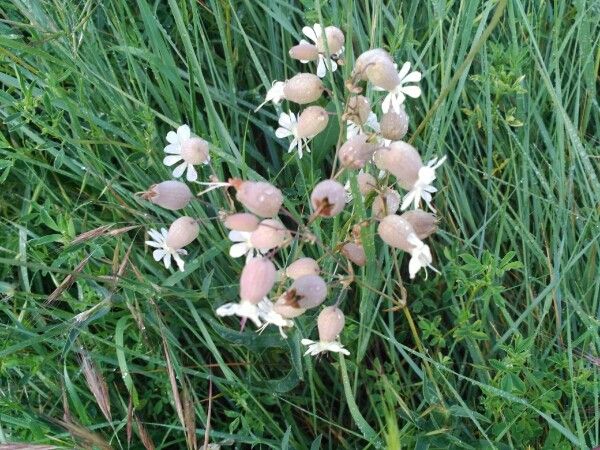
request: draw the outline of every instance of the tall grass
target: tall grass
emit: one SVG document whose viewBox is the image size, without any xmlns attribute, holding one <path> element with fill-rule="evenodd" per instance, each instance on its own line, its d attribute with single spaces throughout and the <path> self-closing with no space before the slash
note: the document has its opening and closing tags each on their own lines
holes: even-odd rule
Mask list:
<svg viewBox="0 0 600 450">
<path fill-rule="evenodd" d="M 590 448 L 600 445 L 600 283 L 599 256 L 600 219 L 598 70 L 600 62 L 600 9 L 595 1 L 352 1 L 137 1 L 0 0 L 0 291 L 0 441 L 105 448 L 183 448 L 203 445 L 209 427 L 209 441 L 254 448 Z M 432 240 L 440 275 L 409 283 L 378 244 L 368 249 L 371 264 L 343 300 L 348 322 L 342 338 L 351 351 L 351 357 L 304 358 L 298 340 L 313 331 L 314 315 L 299 320 L 289 339 L 281 340 L 277 332 L 240 332 L 214 316 L 215 307 L 236 297 L 240 264 L 227 257 L 227 239 L 214 219 L 220 206 L 216 193 L 197 201 L 185 211 L 204 221 L 200 239 L 192 246 L 185 273 L 170 273 L 154 262 L 143 243 L 145 229 L 168 224 L 176 215 L 148 204 L 133 194 L 171 175 L 160 161 L 166 131 L 185 122 L 214 145 L 213 164 L 219 176 L 263 177 L 286 187 L 287 207 L 295 215 L 307 208 L 310 188 L 330 172 L 338 130 L 333 126 L 315 143 L 312 155 L 298 162 L 273 135 L 276 117 L 271 107 L 252 113 L 273 79 L 285 79 L 299 69 L 286 52 L 301 36 L 301 26 L 319 21 L 340 26 L 347 34 L 345 78 L 356 53 L 382 45 L 399 61 L 412 60 L 424 73 L 423 96 L 408 106 L 414 143 L 426 157 L 447 153 L 450 161 L 440 173 L 437 201 L 442 230 Z M 333 247 L 350 225 L 338 220 L 314 228 L 320 239 Z M 77 235 L 106 226 L 84 240 L 73 243 Z M 341 81 L 333 95 L 344 95 Z"/>
</svg>

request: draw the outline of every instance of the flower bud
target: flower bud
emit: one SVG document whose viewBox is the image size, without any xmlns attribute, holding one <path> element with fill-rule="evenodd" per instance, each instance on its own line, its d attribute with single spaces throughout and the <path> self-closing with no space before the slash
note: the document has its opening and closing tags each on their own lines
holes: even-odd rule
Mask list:
<svg viewBox="0 0 600 450">
<path fill-rule="evenodd" d="M 419 239 L 423 240 L 425 239 L 437 231 L 437 219 L 434 214 L 418 209 L 405 212 L 400 217 L 410 223 L 415 231 Z"/>
<path fill-rule="evenodd" d="M 360 172 L 357 176 L 357 181 L 359 189 L 362 195 L 365 196 L 367 195 L 375 189 L 377 185 L 377 182 L 374 176 L 368 173 L 364 172 Z"/>
<path fill-rule="evenodd" d="M 302 308 L 288 304 L 285 295 L 281 297 L 273 304 L 273 310 L 284 318 L 287 319 L 291 319 L 300 316 L 307 310 Z"/>
<path fill-rule="evenodd" d="M 398 113 L 391 111 L 383 115 L 380 124 L 381 136 L 386 139 L 397 141 L 401 140 L 407 133 L 409 124 L 409 118 L 404 109 L 402 107 Z"/>
<path fill-rule="evenodd" d="M 334 26 L 329 26 L 325 28 L 325 35 L 327 42 L 327 46 L 331 55 L 336 54 L 340 52 L 345 42 L 345 38 L 343 32 L 338 28 Z M 317 47 L 319 52 L 325 53 L 327 49 L 323 40 L 322 35 L 317 35 Z"/>
<path fill-rule="evenodd" d="M 228 182 L 237 190 L 236 196 L 237 200 L 253 213 L 261 217 L 273 217 L 278 213 L 283 201 L 283 197 L 281 191 L 271 184 L 266 182 L 260 182 L 244 181 L 237 179 L 232 179 Z"/>
<path fill-rule="evenodd" d="M 187 216 L 183 216 L 174 221 L 169 228 L 165 242 L 169 248 L 176 250 L 186 246 L 196 239 L 199 233 L 199 226 L 196 220 Z"/>
<path fill-rule="evenodd" d="M 295 280 L 305 275 L 317 275 L 320 273 L 320 269 L 316 261 L 312 258 L 304 257 L 305 258 L 300 258 L 295 261 L 286 268 L 285 273 L 291 279 Z"/>
<path fill-rule="evenodd" d="M 402 141 L 398 141 L 391 144 L 389 148 L 381 148 L 375 153 L 374 158 L 375 163 L 378 168 L 389 172 L 396 176 L 398 182 L 405 190 L 411 190 L 418 178 L 419 171 L 423 165 L 420 155 L 414 147 L 407 143 Z"/>
<path fill-rule="evenodd" d="M 324 85 L 319 77 L 313 74 L 307 73 L 300 73 L 286 81 L 283 89 L 284 97 L 288 100 L 300 104 L 306 104 L 316 101 L 321 95 L 324 89 Z"/>
<path fill-rule="evenodd" d="M 378 61 L 386 61 L 393 65 L 393 60 L 389 53 L 384 50 L 380 48 L 369 50 L 363 53 L 356 59 L 355 64 L 353 71 L 353 76 L 358 78 L 362 80 L 367 80 L 367 74 L 366 72 L 367 68 L 373 65 Z"/>
<path fill-rule="evenodd" d="M 366 72 L 367 80 L 374 85 L 387 91 L 392 91 L 397 87 L 400 82 L 400 80 L 395 64 L 384 58 L 376 58 L 365 70 Z"/>
<path fill-rule="evenodd" d="M 289 49 L 289 56 L 294 59 L 302 61 L 313 61 L 318 58 L 319 52 L 316 46 L 305 42 L 303 42 Z"/>
<path fill-rule="evenodd" d="M 181 209 L 187 206 L 193 197 L 192 192 L 186 184 L 182 182 L 174 180 L 169 180 L 151 186 L 148 191 L 143 194 L 143 198 L 144 198 L 159 206 L 173 211 Z"/>
<path fill-rule="evenodd" d="M 273 263 L 268 258 L 257 258 L 249 260 L 242 271 L 240 279 L 240 297 L 242 301 L 247 301 L 254 304 L 258 303 L 267 295 L 274 285 L 276 278 L 276 269 Z"/>
<path fill-rule="evenodd" d="M 365 97 L 361 95 L 351 96 L 349 100 L 346 111 L 346 117 L 353 122 L 358 125 L 363 125 L 367 120 L 371 111 L 371 106 L 369 100 Z"/>
<path fill-rule="evenodd" d="M 194 165 L 205 163 L 209 161 L 209 146 L 206 141 L 196 136 L 192 136 L 181 144 L 181 156 L 186 163 Z"/>
<path fill-rule="evenodd" d="M 294 281 L 288 290 L 283 294 L 282 298 L 285 298 L 287 304 L 305 309 L 313 308 L 321 304 L 325 299 L 327 295 L 327 286 L 324 280 L 319 275 L 304 275 Z"/>
<path fill-rule="evenodd" d="M 364 249 L 362 245 L 350 242 L 345 244 L 344 245 L 341 250 L 342 254 L 350 261 L 358 266 L 364 266 L 366 263 L 366 255 Z"/>
<path fill-rule="evenodd" d="M 319 106 L 309 106 L 298 116 L 297 137 L 300 138 L 311 138 L 324 130 L 327 126 L 329 117 L 327 111 L 323 108 Z"/>
<path fill-rule="evenodd" d="M 283 246 L 291 237 L 290 233 L 280 221 L 272 219 L 266 219 L 261 221 L 257 229 L 253 231 L 250 237 L 250 241 L 253 247 L 259 250 L 268 250 Z"/>
<path fill-rule="evenodd" d="M 350 138 L 340 147 L 338 155 L 339 155 L 340 162 L 345 168 L 359 169 L 363 167 L 372 157 L 376 149 L 374 144 L 367 142 L 368 137 L 363 134 L 359 134 Z"/>
<path fill-rule="evenodd" d="M 387 215 L 395 214 L 399 208 L 401 203 L 401 198 L 399 193 L 395 189 L 388 188 L 385 193 L 380 194 L 374 199 L 372 207 L 372 213 L 375 218 L 379 220 L 383 219 Z"/>
<path fill-rule="evenodd" d="M 410 234 L 415 233 L 414 229 L 408 221 L 397 215 L 388 215 L 382 219 L 378 227 L 378 233 L 384 242 L 393 247 L 410 253 L 414 246 L 415 245 L 410 244 L 407 239 Z"/>
<path fill-rule="evenodd" d="M 236 214 L 231 214 L 226 217 L 223 223 L 225 227 L 231 230 L 247 232 L 252 232 L 257 229 L 259 223 L 259 219 L 252 214 L 248 213 L 234 213 Z"/>
<path fill-rule="evenodd" d="M 318 332 L 320 341 L 325 342 L 330 342 L 335 341 L 343 329 L 345 322 L 345 318 L 343 312 L 336 306 L 330 306 L 323 309 L 319 315 L 317 321 Z"/>
<path fill-rule="evenodd" d="M 322 181 L 316 185 L 311 194 L 311 200 L 312 206 L 316 214 L 321 216 L 330 217 L 337 215 L 342 211 L 345 205 L 345 199 L 346 193 L 344 188 L 341 184 L 334 180 L 328 180 Z"/>
</svg>

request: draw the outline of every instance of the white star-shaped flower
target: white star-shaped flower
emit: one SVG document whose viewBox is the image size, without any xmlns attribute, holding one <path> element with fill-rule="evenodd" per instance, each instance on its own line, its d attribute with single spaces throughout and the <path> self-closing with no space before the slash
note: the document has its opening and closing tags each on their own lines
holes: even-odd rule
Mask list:
<svg viewBox="0 0 600 450">
<path fill-rule="evenodd" d="M 169 131 L 166 137 L 168 145 L 164 147 L 164 151 L 167 155 L 162 162 L 168 167 L 182 161 L 172 172 L 173 178 L 178 178 L 182 176 L 187 168 L 186 179 L 191 182 L 197 180 L 198 175 L 194 165 L 201 164 L 208 164 L 210 159 L 206 142 L 192 134 L 189 126 L 184 124 L 177 128 L 177 131 Z"/>
<path fill-rule="evenodd" d="M 410 207 L 411 202 L 416 210 L 417 209 L 422 198 L 429 208 L 434 212 L 436 211 L 431 204 L 432 196 L 438 190 L 432 184 L 436 177 L 435 170 L 441 166 L 446 161 L 446 155 L 441 158 L 435 158 L 431 160 L 424 166 L 419 169 L 418 178 L 413 187 L 404 197 L 402 202 L 401 209 L 403 211 Z"/>
<path fill-rule="evenodd" d="M 415 247 L 410 251 L 411 257 L 409 264 L 409 273 L 410 279 L 414 279 L 416 275 L 421 268 L 429 268 L 438 274 L 440 272 L 432 266 L 432 256 L 429 247 L 420 240 L 415 233 L 408 234 L 407 241 Z"/>
<path fill-rule="evenodd" d="M 278 120 L 279 128 L 276 129 L 275 133 L 278 138 L 284 138 L 292 136 L 293 138 L 288 148 L 288 152 L 292 152 L 296 148 L 300 159 L 303 155 L 303 147 L 306 147 L 306 151 L 310 153 L 310 149 L 307 146 L 309 139 L 305 139 L 298 137 L 297 131 L 298 127 L 298 118 L 294 113 L 290 112 L 286 113 L 282 112 L 280 115 Z"/>
<path fill-rule="evenodd" d="M 247 262 L 260 254 L 264 254 L 268 251 L 264 251 L 257 249 L 252 245 L 251 240 L 252 232 L 246 232 L 233 230 L 229 232 L 228 237 L 234 244 L 230 247 L 229 254 L 232 258 L 237 258 L 246 255 L 246 260 Z"/>
<path fill-rule="evenodd" d="M 148 233 L 153 240 L 145 241 L 148 246 L 155 248 L 153 252 L 153 257 L 156 262 L 162 260 L 165 268 L 169 269 L 171 266 L 171 259 L 173 259 L 177 265 L 180 271 L 184 271 L 184 262 L 180 255 L 187 255 L 187 251 L 184 249 L 178 249 L 176 250 L 171 248 L 166 245 L 166 240 L 168 232 L 166 228 L 161 228 L 160 232 L 154 229 L 150 229 Z"/>
<path fill-rule="evenodd" d="M 266 297 L 258 304 L 258 310 L 259 318 L 264 321 L 264 324 L 257 330 L 260 334 L 268 325 L 273 325 L 278 327 L 281 337 L 287 340 L 287 336 L 283 330 L 284 326 L 288 328 L 293 327 L 294 324 L 292 320 L 286 319 L 278 313 L 274 311 L 273 306 L 273 302 Z"/>
<path fill-rule="evenodd" d="M 417 83 L 421 80 L 422 76 L 421 72 L 417 71 L 410 72 L 411 64 L 410 62 L 405 62 L 398 74 L 400 80 L 398 84 L 384 99 L 382 105 L 382 112 L 387 113 L 390 109 L 399 114 L 401 106 L 404 102 L 407 96 L 414 98 L 418 98 L 421 94 L 421 90 L 418 85 L 408 83 Z M 383 90 L 380 88 L 374 88 L 377 90 Z"/>
<path fill-rule="evenodd" d="M 284 90 L 285 82 L 279 81 L 273 81 L 271 88 L 267 92 L 264 102 L 259 105 L 253 112 L 256 112 L 263 106 L 270 101 L 275 105 L 278 105 L 285 97 Z"/>
<path fill-rule="evenodd" d="M 340 342 L 336 341 L 332 341 L 328 342 L 324 341 L 315 341 L 308 339 L 302 339 L 301 341 L 302 345 L 307 345 L 308 347 L 307 352 L 306 350 L 305 355 L 309 355 L 314 356 L 320 353 L 325 352 L 332 352 L 341 353 L 345 355 L 350 355 L 350 353 Z"/>
<path fill-rule="evenodd" d="M 336 61 L 344 52 L 344 46 L 337 53 L 331 54 L 328 58 L 328 56 L 320 52 L 318 57 L 317 70 L 317 76 L 321 78 L 325 77 L 327 70 L 334 72 L 337 70 L 338 65 Z M 305 26 L 302 30 L 303 34 L 311 40 L 316 46 L 321 39 L 323 34 L 323 30 L 320 24 L 314 24 L 313 27 Z M 301 40 L 300 43 L 309 43 L 305 40 Z M 300 62 L 306 63 L 306 60 L 301 60 Z"/>
<path fill-rule="evenodd" d="M 246 300 L 240 300 L 240 303 L 228 303 L 223 305 L 216 310 L 216 315 L 222 317 L 235 315 L 239 317 L 251 320 L 257 327 L 261 327 L 262 323 L 259 316 L 259 311 L 257 305 Z"/>
</svg>

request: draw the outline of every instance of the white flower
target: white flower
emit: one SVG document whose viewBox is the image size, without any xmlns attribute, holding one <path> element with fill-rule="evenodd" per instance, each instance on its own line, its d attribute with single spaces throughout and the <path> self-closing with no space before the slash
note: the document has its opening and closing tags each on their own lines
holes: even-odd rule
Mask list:
<svg viewBox="0 0 600 450">
<path fill-rule="evenodd" d="M 258 305 L 258 310 L 259 318 L 265 322 L 262 327 L 257 330 L 260 334 L 268 325 L 274 325 L 278 327 L 280 334 L 282 338 L 287 339 L 287 335 L 283 332 L 283 327 L 293 327 L 294 324 L 292 320 L 286 319 L 279 314 L 273 310 L 273 303 L 266 296 Z"/>
<path fill-rule="evenodd" d="M 411 279 L 414 279 L 416 275 L 421 268 L 426 268 L 428 267 L 435 272 L 440 273 L 432 265 L 432 256 L 429 247 L 418 238 L 416 234 L 412 233 L 407 236 L 407 241 L 415 247 L 410 251 L 411 257 L 409 264 L 409 275 Z"/>
<path fill-rule="evenodd" d="M 313 341 L 309 339 L 302 339 L 301 341 L 302 345 L 307 345 L 308 347 L 307 352 L 306 350 L 305 355 L 309 355 L 314 356 L 320 353 L 328 351 L 333 352 L 341 353 L 345 355 L 349 355 L 350 353 L 340 342 L 336 341 L 327 342 L 323 341 Z"/>
<path fill-rule="evenodd" d="M 338 65 L 335 61 L 344 53 L 344 46 L 338 52 L 330 55 L 330 57 L 323 54 L 324 53 L 319 53 L 317 67 L 317 76 L 321 78 L 325 77 L 327 70 L 334 72 L 337 70 Z M 323 36 L 323 30 L 320 24 L 314 24 L 313 27 L 304 26 L 302 30 L 303 34 L 311 40 L 316 46 Z M 309 43 L 305 40 L 301 40 L 300 43 Z M 309 62 L 305 60 L 299 61 L 303 63 Z"/>
<path fill-rule="evenodd" d="M 257 305 L 245 300 L 240 300 L 240 303 L 228 303 L 216 309 L 216 315 L 222 317 L 235 315 L 242 318 L 249 319 L 258 327 L 261 327 L 262 323 L 259 317 L 259 311 Z"/>
<path fill-rule="evenodd" d="M 301 159 L 303 155 L 303 147 L 307 145 L 309 139 L 305 139 L 297 137 L 298 120 L 297 116 L 291 112 L 287 113 L 281 112 L 278 123 L 280 127 L 276 129 L 275 133 L 278 138 L 285 138 L 290 136 L 294 136 L 288 148 L 288 152 L 292 152 L 295 147 Z M 310 152 L 310 150 L 307 146 L 305 151 Z"/>
<path fill-rule="evenodd" d="M 150 229 L 148 233 L 153 240 L 145 241 L 147 245 L 156 249 L 153 252 L 153 257 L 155 261 L 160 261 L 162 258 L 165 268 L 169 269 L 171 266 L 171 258 L 173 258 L 180 271 L 184 271 L 184 262 L 180 255 L 187 255 L 187 251 L 183 249 L 178 249 L 176 250 L 171 248 L 166 245 L 166 240 L 168 232 L 166 228 L 161 228 L 160 232 L 154 229 Z"/>
<path fill-rule="evenodd" d="M 191 182 L 197 180 L 198 175 L 194 165 L 198 164 L 197 155 L 191 156 L 188 151 L 182 151 L 184 145 L 194 138 L 188 125 L 184 124 L 177 128 L 177 131 L 169 131 L 166 138 L 168 145 L 164 147 L 164 152 L 168 154 L 162 162 L 168 167 L 172 166 L 180 161 L 184 161 L 173 170 L 172 174 L 174 178 L 178 178 L 182 176 L 187 169 L 186 179 Z M 203 163 L 207 164 L 210 159 L 207 153 Z"/>
<path fill-rule="evenodd" d="M 435 170 L 441 166 L 446 161 L 446 155 L 441 158 L 435 158 L 431 160 L 424 166 L 419 169 L 418 178 L 413 187 L 404 197 L 401 207 L 402 211 L 406 210 L 412 203 L 415 209 L 417 210 L 421 199 L 423 199 L 429 208 L 434 212 L 436 211 L 431 204 L 432 196 L 431 194 L 437 192 L 437 189 L 431 184 L 436 178 Z"/>
<path fill-rule="evenodd" d="M 366 122 L 361 126 L 350 120 L 347 121 L 347 130 L 346 134 L 347 140 L 357 135 L 361 134 L 365 134 L 364 129 L 368 127 L 371 130 L 376 133 L 380 133 L 380 126 L 375 113 L 371 111 L 368 116 Z"/>
<path fill-rule="evenodd" d="M 278 105 L 285 98 L 284 89 L 285 83 L 281 81 L 273 81 L 272 86 L 267 92 L 264 102 L 259 105 L 253 112 L 256 112 L 263 106 L 270 101 L 275 105 Z"/>
<path fill-rule="evenodd" d="M 411 66 L 411 62 L 405 62 L 398 74 L 400 80 L 398 84 L 384 99 L 382 105 L 382 110 L 385 114 L 390 110 L 390 106 L 394 112 L 399 113 L 401 107 L 407 96 L 414 98 L 418 98 L 421 94 L 421 90 L 419 86 L 412 84 L 407 85 L 407 83 L 417 83 L 422 79 L 422 74 L 418 71 L 413 71 L 409 73 Z M 383 90 L 380 88 L 375 88 L 378 90 Z"/>
<path fill-rule="evenodd" d="M 252 234 L 251 232 L 246 232 L 233 230 L 228 233 L 228 238 L 235 243 L 230 247 L 229 254 L 233 258 L 237 258 L 246 255 L 246 262 L 256 257 L 260 254 L 264 254 L 268 251 L 263 251 L 255 248 L 252 244 L 250 239 Z"/>
</svg>

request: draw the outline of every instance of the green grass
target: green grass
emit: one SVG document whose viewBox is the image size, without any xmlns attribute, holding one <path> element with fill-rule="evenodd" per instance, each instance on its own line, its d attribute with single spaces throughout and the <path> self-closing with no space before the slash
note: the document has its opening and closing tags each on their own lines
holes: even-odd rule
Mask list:
<svg viewBox="0 0 600 450">
<path fill-rule="evenodd" d="M 210 442 L 229 440 L 240 448 L 306 449 L 371 448 L 591 448 L 600 445 L 600 273 L 599 266 L 600 208 L 600 112 L 597 89 L 599 63 L 600 8 L 595 0 L 557 1 L 339 1 L 189 0 L 147 1 L 0 0 L 0 366 L 0 442 L 49 443 L 64 447 L 133 448 L 181 448 L 204 441 L 210 404 Z M 412 60 L 425 74 L 422 97 L 407 104 L 414 143 L 427 158 L 446 153 L 450 160 L 440 172 L 436 201 L 442 228 L 430 241 L 441 275 L 411 281 L 370 230 L 365 233 L 371 264 L 342 299 L 348 322 L 341 338 L 351 352 L 350 357 L 303 358 L 299 337 L 315 336 L 313 313 L 301 318 L 286 342 L 273 329 L 259 336 L 215 317 L 214 308 L 236 297 L 240 262 L 228 258 L 226 236 L 214 218 L 225 203 L 215 191 L 184 211 L 204 221 L 200 237 L 192 246 L 185 273 L 170 273 L 154 262 L 143 242 L 147 228 L 167 225 L 176 215 L 148 204 L 133 194 L 171 175 L 161 162 L 165 132 L 185 121 L 214 145 L 213 165 L 218 176 L 263 177 L 284 188 L 289 209 L 296 215 L 306 210 L 311 187 L 330 173 L 337 129 L 315 143 L 312 155 L 298 162 L 273 135 L 276 117 L 271 105 L 253 113 L 271 82 L 301 70 L 286 52 L 300 37 L 301 26 L 320 21 L 341 26 L 347 36 L 345 78 L 350 74 L 354 54 L 382 45 L 399 61 Z M 312 229 L 328 247 L 335 245 L 364 211 L 359 201 L 343 219 L 317 222 Z M 110 409 L 109 422 L 83 373 L 82 353 L 106 381 Z M 71 244 L 75 236 L 105 225 L 136 228 Z M 47 299 L 65 279 L 72 282 L 59 297 Z M 344 95 L 342 77 L 337 75 L 334 99 Z M 335 271 L 332 259 L 323 260 L 326 274 Z M 317 257 L 323 250 L 304 246 L 304 252 Z M 403 276 L 407 307 L 400 309 L 402 290 Z M 341 292 L 335 286 L 328 304 Z"/>
</svg>

